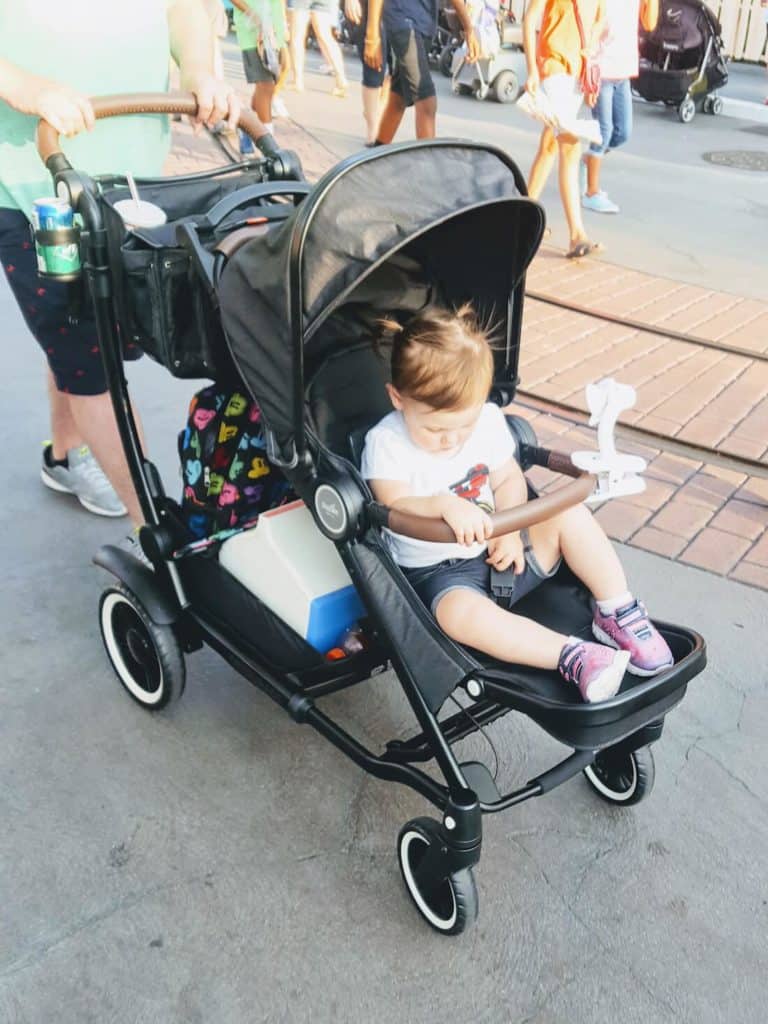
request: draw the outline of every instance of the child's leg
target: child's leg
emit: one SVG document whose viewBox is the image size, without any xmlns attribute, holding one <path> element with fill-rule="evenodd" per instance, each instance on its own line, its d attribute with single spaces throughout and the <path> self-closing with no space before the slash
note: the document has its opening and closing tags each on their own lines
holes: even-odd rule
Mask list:
<svg viewBox="0 0 768 1024">
<path fill-rule="evenodd" d="M 432 96 L 421 100 L 417 100 L 414 105 L 415 125 L 415 131 L 417 139 L 430 139 L 435 137 L 436 131 L 436 122 L 437 100 L 436 96 Z"/>
<path fill-rule="evenodd" d="M 590 702 L 604 700 L 614 695 L 620 687 L 629 658 L 627 653 L 559 634 L 529 619 L 504 610 L 488 597 L 467 587 L 449 590 L 438 602 L 435 613 L 439 625 L 452 638 L 460 643 L 484 652 L 499 660 L 544 669 L 559 670 L 566 682 L 576 685 L 584 700 Z"/>
<path fill-rule="evenodd" d="M 382 113 L 377 137 L 377 141 L 383 144 L 388 144 L 392 141 L 399 127 L 406 109 L 406 105 L 401 95 L 390 88 L 387 103 Z"/>
<path fill-rule="evenodd" d="M 546 669 L 557 669 L 560 653 L 569 639 L 531 620 L 502 609 L 490 598 L 468 588 L 458 588 L 448 592 L 439 601 L 435 613 L 439 625 L 452 639 L 486 653 L 499 660 Z"/>
<path fill-rule="evenodd" d="M 557 150 L 557 144 L 552 128 L 546 127 L 542 132 L 539 143 L 539 147 L 530 172 L 528 184 L 528 193 L 531 199 L 537 200 L 543 190 L 552 167 Z"/>
<path fill-rule="evenodd" d="M 258 82 L 254 88 L 251 103 L 252 108 L 264 126 L 271 130 L 272 116 L 272 101 L 275 90 L 275 82 Z"/>
<path fill-rule="evenodd" d="M 603 601 L 625 594 L 628 588 L 625 574 L 613 545 L 596 519 L 585 505 L 577 505 L 548 520 L 529 527 L 529 537 L 536 557 L 543 569 L 548 573 L 561 555 L 569 567 L 584 584 L 596 600 Z"/>
</svg>

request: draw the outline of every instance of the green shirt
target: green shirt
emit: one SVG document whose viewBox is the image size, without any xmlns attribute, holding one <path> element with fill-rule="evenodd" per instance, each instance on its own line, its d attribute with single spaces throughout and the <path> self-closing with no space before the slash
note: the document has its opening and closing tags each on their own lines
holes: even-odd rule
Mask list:
<svg viewBox="0 0 768 1024">
<path fill-rule="evenodd" d="M 165 0 L 131 0 L 128 4 L 89 0 L 35 0 L 31 2 L 0 0 L 0 55 L 22 69 L 69 86 L 89 96 L 117 93 L 167 90 L 170 53 Z M 169 147 L 169 130 L 167 117 L 133 115 L 99 121 L 92 132 L 62 139 L 62 147 L 72 166 L 90 174 L 130 172 L 137 176 L 159 176 Z M 52 180 L 39 158 L 34 141 L 37 118 L 18 113 L 0 99 L 0 207 L 20 208 L 29 216 L 34 198 L 53 195 Z"/>
<path fill-rule="evenodd" d="M 234 7 L 234 23 L 240 50 L 253 49 L 262 49 L 260 37 L 263 31 L 267 37 L 273 36 L 274 44 L 278 49 L 286 46 L 286 31 L 285 10 L 283 0 L 248 0 L 249 6 L 253 14 L 253 18 Z"/>
</svg>

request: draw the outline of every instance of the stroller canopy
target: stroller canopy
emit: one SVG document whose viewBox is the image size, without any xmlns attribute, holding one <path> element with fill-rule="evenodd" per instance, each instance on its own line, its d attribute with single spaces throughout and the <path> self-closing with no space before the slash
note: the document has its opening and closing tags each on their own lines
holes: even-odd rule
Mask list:
<svg viewBox="0 0 768 1024">
<path fill-rule="evenodd" d="M 543 210 L 525 196 L 525 184 L 515 164 L 499 150 L 471 143 L 439 139 L 428 143 L 407 143 L 349 159 L 328 172 L 283 225 L 241 247 L 225 269 L 219 289 L 222 319 L 235 363 L 284 453 L 303 446 L 305 377 L 319 361 L 361 342 L 360 309 L 368 309 L 371 330 L 377 318 L 396 310 L 415 311 L 431 298 L 450 306 L 471 299 L 484 320 L 488 320 L 507 341 L 506 361 L 510 359 L 510 323 L 515 290 L 522 302 L 521 280 L 540 242 L 544 225 Z M 344 317 L 353 308 L 356 316 Z"/>
<path fill-rule="evenodd" d="M 714 13 L 702 0 L 673 0 L 661 5 L 659 19 L 656 27 L 651 33 L 644 33 L 666 51 L 677 52 L 701 47 L 710 36 L 720 37 L 721 27 Z"/>
</svg>

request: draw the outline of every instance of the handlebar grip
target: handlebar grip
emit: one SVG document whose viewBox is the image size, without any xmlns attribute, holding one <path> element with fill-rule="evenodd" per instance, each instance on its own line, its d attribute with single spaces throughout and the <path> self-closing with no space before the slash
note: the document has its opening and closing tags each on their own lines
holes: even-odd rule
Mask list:
<svg viewBox="0 0 768 1024">
<path fill-rule="evenodd" d="M 554 492 L 518 506 L 495 513 L 490 517 L 493 527 L 492 538 L 517 531 L 550 518 L 571 507 L 584 501 L 594 491 L 594 478 L 589 474 L 580 472 L 577 479 Z M 419 540 L 441 543 L 455 543 L 455 534 L 451 527 L 442 519 L 389 509 L 386 525 L 393 532 Z"/>
<path fill-rule="evenodd" d="M 148 93 L 120 94 L 92 97 L 91 101 L 96 119 L 133 114 L 177 114 L 194 116 L 199 106 L 193 93 Z M 259 146 L 273 152 L 275 147 L 272 137 L 252 110 L 244 108 L 240 114 L 238 124 Z M 59 133 L 52 125 L 41 119 L 37 128 L 37 148 L 42 160 L 47 165 L 49 160 L 61 152 Z"/>
</svg>

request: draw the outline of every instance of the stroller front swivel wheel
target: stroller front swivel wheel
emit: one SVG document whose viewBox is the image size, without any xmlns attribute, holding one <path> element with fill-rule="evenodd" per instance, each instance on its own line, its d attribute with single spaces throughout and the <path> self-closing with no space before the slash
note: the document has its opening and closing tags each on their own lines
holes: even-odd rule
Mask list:
<svg viewBox="0 0 768 1024">
<path fill-rule="evenodd" d="M 411 820 L 401 830 L 398 839 L 398 857 L 404 883 L 417 909 L 432 928 L 444 935 L 458 935 L 476 920 L 478 913 L 478 896 L 472 868 L 468 867 L 447 874 L 440 869 L 445 849 L 439 823 L 432 819 L 424 817 Z"/>
<path fill-rule="evenodd" d="M 677 110 L 679 119 L 682 123 L 686 124 L 691 122 L 695 116 L 696 110 L 695 102 L 692 97 L 687 96 L 679 103 Z"/>
<path fill-rule="evenodd" d="M 147 709 L 156 710 L 181 696 L 185 683 L 185 664 L 180 644 L 171 626 L 155 624 L 136 595 L 121 583 L 105 589 L 100 600 L 99 619 L 102 637 L 108 657 L 119 680 L 132 698 Z"/>
<path fill-rule="evenodd" d="M 598 753 L 593 764 L 586 767 L 583 772 L 592 787 L 601 798 L 610 803 L 625 806 L 636 804 L 650 793 L 653 787 L 655 778 L 655 768 L 653 755 L 650 747 L 646 746 L 630 752 L 613 750 L 609 748 Z"/>
</svg>

